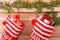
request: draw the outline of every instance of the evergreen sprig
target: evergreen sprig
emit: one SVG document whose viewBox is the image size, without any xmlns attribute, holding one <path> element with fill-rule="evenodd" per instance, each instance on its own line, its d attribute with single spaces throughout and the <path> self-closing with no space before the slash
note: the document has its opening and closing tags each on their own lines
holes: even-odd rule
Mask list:
<svg viewBox="0 0 60 40">
<path fill-rule="evenodd" d="M 5 2 L 5 4 L 3 4 L 3 9 L 10 13 L 11 12 L 13 12 L 13 10 L 10 4 Z"/>
<path fill-rule="evenodd" d="M 6 3 L 0 2 L 0 9 L 3 9 L 7 11 L 8 12 L 13 12 L 13 10 L 9 3 L 4 2 Z"/>
<path fill-rule="evenodd" d="M 52 16 L 52 20 L 54 21 L 54 27 L 55 25 L 58 26 L 60 25 L 60 17 L 57 17 L 57 12 L 54 12 L 50 13 L 52 12 L 47 12 L 48 15 Z"/>
<path fill-rule="evenodd" d="M 60 0 L 53 1 L 53 0 L 49 3 L 44 2 L 40 1 L 32 3 L 24 2 L 20 0 L 18 0 L 16 1 L 11 4 L 7 3 L 3 4 L 4 3 L 0 2 L 1 6 L 0 4 L 0 9 L 2 9 L 9 10 L 11 13 L 12 8 L 13 6 L 13 8 L 17 8 L 17 9 L 21 8 L 25 8 L 29 9 L 36 8 L 37 9 L 36 12 L 38 13 L 42 11 L 42 8 L 46 8 L 51 10 L 52 9 L 54 8 L 52 7 L 60 6 Z M 11 6 L 12 4 L 12 7 Z"/>
<path fill-rule="evenodd" d="M 58 0 L 55 1 L 51 0 L 51 2 L 49 3 L 44 2 L 40 1 L 32 3 L 24 2 L 20 0 L 16 0 L 18 1 L 15 1 L 12 5 L 13 8 L 17 8 L 17 9 L 21 8 L 25 8 L 29 9 L 36 8 L 37 9 L 36 12 L 38 13 L 42 12 L 42 8 L 46 8 L 52 10 L 54 6 L 55 7 L 60 5 L 60 1 Z"/>
<path fill-rule="evenodd" d="M 53 13 L 54 9 L 53 7 L 55 7 L 60 6 L 60 0 L 56 0 L 56 1 L 51 0 L 51 2 L 49 3 L 44 2 L 40 1 L 32 3 L 26 2 L 20 1 L 22 0 L 18 0 L 16 1 L 11 4 L 5 2 L 5 3 L 4 5 L 1 1 L 0 4 L 0 9 L 3 9 L 8 11 L 9 12 L 13 12 L 13 8 L 18 8 L 16 9 L 25 8 L 30 9 L 34 8 L 38 9 L 36 11 L 37 13 L 41 13 L 42 12 L 42 8 L 46 8 L 50 10 L 51 10 L 52 14 L 52 18 L 54 21 L 55 25 L 59 25 L 60 23 L 60 17 L 57 18 L 57 13 Z M 49 16 L 51 14 L 50 12 Z M 19 10 L 18 11 L 19 13 Z"/>
</svg>

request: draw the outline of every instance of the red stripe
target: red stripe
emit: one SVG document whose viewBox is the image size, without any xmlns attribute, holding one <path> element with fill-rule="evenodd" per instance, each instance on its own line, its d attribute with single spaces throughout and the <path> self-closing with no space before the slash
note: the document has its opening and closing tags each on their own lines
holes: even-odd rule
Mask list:
<svg viewBox="0 0 60 40">
<path fill-rule="evenodd" d="M 42 36 L 46 38 L 50 38 L 50 36 L 47 36 L 42 34 L 38 31 L 35 29 L 34 28 L 35 32 L 36 32 Z"/>
<path fill-rule="evenodd" d="M 36 40 L 40 39 L 39 38 L 36 34 L 36 39 L 38 37 L 38 39 Z"/>
<path fill-rule="evenodd" d="M 35 40 L 39 40 L 36 38 L 38 37 L 37 34 Z"/>
<path fill-rule="evenodd" d="M 32 36 L 33 37 L 35 34 L 32 35 Z"/>
<path fill-rule="evenodd" d="M 38 40 L 40 38 L 40 40 L 44 40 L 40 37 L 34 33 L 34 35 L 36 35 L 35 40 L 36 40 L 36 37 L 38 37 Z M 34 40 L 33 35 L 30 39 Z"/>
<path fill-rule="evenodd" d="M 35 40 L 36 40 L 37 35 L 35 33 L 36 37 L 35 35 Z"/>
<path fill-rule="evenodd" d="M 36 36 L 37 38 L 38 36 L 41 40 L 42 38 L 34 33 Z"/>
<path fill-rule="evenodd" d="M 12 22 L 7 19 L 10 23 L 16 27 L 18 26 L 16 26 L 13 24 L 12 23 Z M 18 30 L 17 30 L 10 25 L 14 30 L 18 31 Z M 23 28 L 19 28 L 19 30 L 20 30 L 24 29 Z M 8 24 L 9 24 L 9 23 L 8 22 Z M 19 31 L 20 32 L 22 31 Z"/>
<path fill-rule="evenodd" d="M 18 32 L 20 31 L 15 30 L 7 21 L 7 23 L 14 31 Z"/>
<path fill-rule="evenodd" d="M 34 40 L 32 37 L 30 40 Z"/>
<path fill-rule="evenodd" d="M 34 32 L 33 35 L 31 37 L 32 39 L 36 39 L 34 38 L 36 34 Z"/>
<path fill-rule="evenodd" d="M 10 37 L 12 36 L 5 30 L 4 30 L 6 34 Z"/>
<path fill-rule="evenodd" d="M 10 23 L 19 29 L 23 30 L 22 29 L 22 28 L 17 27 L 15 24 L 8 19 L 7 19 Z"/>
<path fill-rule="evenodd" d="M 18 36 L 18 35 L 14 33 L 6 26 L 5 26 L 11 33 L 17 36 Z"/>
<path fill-rule="evenodd" d="M 37 24 L 38 23 L 43 27 L 49 30 L 53 30 L 53 28 L 49 28 L 45 26 L 42 24 L 37 20 Z"/>
<path fill-rule="evenodd" d="M 43 32 L 47 33 L 48 34 L 53 34 L 50 32 L 48 32 L 42 29 L 35 24 L 35 28 L 36 27 L 39 29 Z"/>
<path fill-rule="evenodd" d="M 41 38 L 40 38 L 40 40 L 46 40 Z"/>
</svg>

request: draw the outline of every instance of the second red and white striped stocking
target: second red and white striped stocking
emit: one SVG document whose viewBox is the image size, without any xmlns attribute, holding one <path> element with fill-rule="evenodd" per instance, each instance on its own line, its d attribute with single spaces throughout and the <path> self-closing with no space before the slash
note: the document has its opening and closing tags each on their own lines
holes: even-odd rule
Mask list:
<svg viewBox="0 0 60 40">
<path fill-rule="evenodd" d="M 49 40 L 49 37 L 50 39 L 52 32 L 53 34 L 54 27 L 51 25 L 53 25 L 53 21 L 52 21 L 51 17 L 46 14 L 47 15 L 41 16 L 39 16 L 34 20 L 32 22 L 34 26 L 30 39 L 31 40 Z"/>
<path fill-rule="evenodd" d="M 24 24 L 21 20 L 19 20 L 19 15 L 12 15 L 12 16 L 11 15 L 9 15 L 6 20 L 6 21 L 3 22 L 3 25 L 4 25 L 4 33 L 2 34 L 1 40 L 17 40 L 17 38 L 18 38 L 19 34 L 21 34 L 21 31 L 22 31 Z M 13 17 L 12 17 L 13 16 Z"/>
</svg>

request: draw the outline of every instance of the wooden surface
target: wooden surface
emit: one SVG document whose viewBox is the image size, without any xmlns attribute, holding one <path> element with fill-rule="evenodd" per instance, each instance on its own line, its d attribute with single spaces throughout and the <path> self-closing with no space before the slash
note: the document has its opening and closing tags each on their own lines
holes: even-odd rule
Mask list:
<svg viewBox="0 0 60 40">
<path fill-rule="evenodd" d="M 20 16 L 22 21 L 24 22 L 25 26 L 25 27 L 22 32 L 18 39 L 19 40 L 29 40 L 33 27 L 32 23 L 31 25 L 31 21 L 34 17 L 35 19 L 36 14 L 35 13 L 31 13 L 27 12 L 29 13 L 19 13 Z M 51 38 L 49 39 L 52 40 L 60 40 L 60 26 L 55 26 L 55 28 Z M 0 36 L 3 32 L 3 28 L 4 30 L 2 23 L 3 19 L 4 21 L 5 19 L 6 18 L 8 14 L 2 13 L 0 13 Z"/>
</svg>

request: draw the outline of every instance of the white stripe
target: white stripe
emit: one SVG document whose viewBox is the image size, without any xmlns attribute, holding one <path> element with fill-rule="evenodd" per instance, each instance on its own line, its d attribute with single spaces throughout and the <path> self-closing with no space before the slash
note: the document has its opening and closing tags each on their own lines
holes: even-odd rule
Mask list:
<svg viewBox="0 0 60 40">
<path fill-rule="evenodd" d="M 52 26 L 48 25 L 44 23 L 38 18 L 36 19 L 45 26 L 51 28 L 55 28 Z"/>
<path fill-rule="evenodd" d="M 43 30 L 49 32 L 54 32 L 51 30 L 49 30 L 43 27 L 36 22 L 36 25 Z"/>
<path fill-rule="evenodd" d="M 14 30 L 7 24 L 5 25 L 15 34 L 20 34 Z"/>
<path fill-rule="evenodd" d="M 42 16 L 40 14 L 39 19 L 40 19 L 44 16 Z"/>
<path fill-rule="evenodd" d="M 34 35 L 33 38 L 35 40 L 36 35 Z"/>
<path fill-rule="evenodd" d="M 40 38 L 37 39 L 40 40 Z"/>
<path fill-rule="evenodd" d="M 30 40 L 32 40 L 31 38 Z"/>
<path fill-rule="evenodd" d="M 45 33 L 41 31 L 41 30 L 36 27 L 33 27 L 42 34 L 48 36 L 50 36 L 50 34 Z"/>
<path fill-rule="evenodd" d="M 13 22 L 12 21 L 9 17 L 8 17 L 9 20 L 13 23 L 19 28 L 24 28 L 19 26 L 15 23 Z"/>
<path fill-rule="evenodd" d="M 32 31 L 31 37 L 32 37 L 34 33 Z"/>
<path fill-rule="evenodd" d="M 15 26 L 9 22 L 9 20 L 6 21 L 16 30 L 18 31 L 22 31 L 19 29 Z"/>
<path fill-rule="evenodd" d="M 34 31 L 36 30 L 33 30 L 35 34 L 44 39 L 48 39 L 44 37 L 36 32 Z"/>
<path fill-rule="evenodd" d="M 11 40 L 13 38 L 11 37 L 7 40 Z"/>
<path fill-rule="evenodd" d="M 36 37 L 36 40 L 38 40 L 38 37 Z"/>
<path fill-rule="evenodd" d="M 13 34 L 4 26 L 5 29 L 11 36 L 16 37 L 17 37 L 17 36 Z"/>
</svg>

